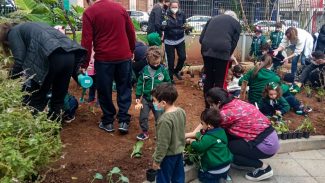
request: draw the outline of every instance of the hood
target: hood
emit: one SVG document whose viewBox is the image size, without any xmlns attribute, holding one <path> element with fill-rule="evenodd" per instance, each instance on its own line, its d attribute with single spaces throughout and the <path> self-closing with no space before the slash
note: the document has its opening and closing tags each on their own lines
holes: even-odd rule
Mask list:
<svg viewBox="0 0 325 183">
<path fill-rule="evenodd" d="M 258 80 L 262 80 L 263 81 L 268 80 L 273 77 L 275 77 L 276 74 L 272 71 L 268 69 L 262 68 L 255 77 L 254 79 Z"/>
<path fill-rule="evenodd" d="M 219 139 L 223 142 L 226 143 L 227 141 L 227 136 L 225 135 L 220 135 L 220 133 L 225 133 L 223 129 L 221 128 L 215 128 L 206 132 L 206 135 L 209 135 Z"/>
</svg>

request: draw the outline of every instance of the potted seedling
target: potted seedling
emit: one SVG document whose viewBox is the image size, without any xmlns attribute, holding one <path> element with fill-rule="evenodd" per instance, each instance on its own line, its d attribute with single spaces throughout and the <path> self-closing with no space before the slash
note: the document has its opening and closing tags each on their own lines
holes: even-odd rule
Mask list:
<svg viewBox="0 0 325 183">
<path fill-rule="evenodd" d="M 282 134 L 281 129 L 280 123 L 277 123 L 277 122 L 270 119 L 271 121 L 272 126 L 275 130 L 277 134 L 279 139 L 280 139 Z"/>
<path fill-rule="evenodd" d="M 325 94 L 325 89 L 321 87 L 320 86 L 317 90 L 317 94 L 316 97 L 318 102 L 322 102 L 324 100 Z"/>
<path fill-rule="evenodd" d="M 192 149 L 191 145 L 186 145 L 185 149 L 184 150 L 184 163 L 185 165 L 183 166 L 188 165 L 192 165 L 194 164 L 197 168 L 201 168 L 201 158 L 199 154 Z"/>
<path fill-rule="evenodd" d="M 312 122 L 310 118 L 305 118 L 303 121 L 303 137 L 305 138 L 309 138 L 311 132 L 315 132 L 315 129 Z"/>
<path fill-rule="evenodd" d="M 308 98 L 311 98 L 312 96 L 312 89 L 309 85 L 305 85 L 307 86 L 304 86 L 304 89 L 306 94 Z"/>
<path fill-rule="evenodd" d="M 288 136 L 289 128 L 286 122 L 285 121 L 281 121 L 277 124 L 279 125 L 278 128 L 279 132 L 281 133 L 281 137 L 279 137 L 283 140 L 289 139 L 288 138 Z"/>
<path fill-rule="evenodd" d="M 296 137 L 296 138 L 301 139 L 303 135 L 303 132 L 302 131 L 304 127 L 304 124 L 303 123 L 297 127 L 295 131 Z"/>
</svg>

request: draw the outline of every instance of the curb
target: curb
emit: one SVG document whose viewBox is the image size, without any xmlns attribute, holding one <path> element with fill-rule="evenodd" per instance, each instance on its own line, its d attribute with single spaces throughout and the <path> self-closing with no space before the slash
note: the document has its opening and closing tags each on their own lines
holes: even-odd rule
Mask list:
<svg viewBox="0 0 325 183">
<path fill-rule="evenodd" d="M 278 154 L 285 153 L 302 151 L 313 150 L 325 149 L 325 136 L 323 135 L 319 135 L 315 136 L 310 136 L 310 138 L 306 139 L 304 138 L 300 139 L 280 140 L 280 148 L 278 152 Z M 188 183 L 197 179 L 197 169 L 193 166 L 186 166 L 184 167 L 185 171 L 185 182 Z M 146 181 L 143 183 L 151 183 L 147 181 Z"/>
</svg>

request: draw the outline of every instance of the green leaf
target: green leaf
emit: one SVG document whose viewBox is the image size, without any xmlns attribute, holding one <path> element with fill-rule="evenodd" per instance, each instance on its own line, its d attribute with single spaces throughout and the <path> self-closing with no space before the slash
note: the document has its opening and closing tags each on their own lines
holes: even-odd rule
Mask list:
<svg viewBox="0 0 325 183">
<path fill-rule="evenodd" d="M 35 8 L 33 8 L 33 11 L 32 9 L 31 14 L 45 14 L 50 12 L 49 8 L 45 5 L 43 4 L 38 4 L 38 6 L 37 4 Z"/>
<path fill-rule="evenodd" d="M 48 4 L 53 4 L 58 3 L 58 0 L 42 0 L 43 3 Z"/>
<path fill-rule="evenodd" d="M 94 179 L 101 180 L 103 179 L 103 175 L 99 173 L 97 173 L 94 175 Z"/>
<path fill-rule="evenodd" d="M 23 10 L 29 12 L 31 12 L 37 5 L 37 3 L 33 0 L 16 0 L 15 2 L 17 7 L 19 8 L 17 9 Z"/>
<path fill-rule="evenodd" d="M 73 5 L 72 7 L 76 13 L 81 14 L 79 15 L 83 14 L 84 10 L 84 8 L 80 6 L 76 5 Z"/>
<path fill-rule="evenodd" d="M 129 183 L 129 181 L 128 177 L 126 177 L 122 175 L 121 174 L 120 180 L 124 183 Z"/>
<path fill-rule="evenodd" d="M 117 174 L 121 172 L 121 170 L 117 167 L 113 167 L 113 169 L 109 172 L 112 174 Z"/>
</svg>

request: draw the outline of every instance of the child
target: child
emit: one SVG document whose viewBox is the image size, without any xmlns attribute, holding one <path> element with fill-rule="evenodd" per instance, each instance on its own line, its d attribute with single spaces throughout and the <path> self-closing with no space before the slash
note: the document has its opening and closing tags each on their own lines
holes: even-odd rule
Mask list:
<svg viewBox="0 0 325 183">
<path fill-rule="evenodd" d="M 201 156 L 201 169 L 198 174 L 199 180 L 204 183 L 219 182 L 218 180 L 222 178 L 225 179 L 227 178 L 227 174 L 230 168 L 230 164 L 232 160 L 233 156 L 228 148 L 228 141 L 227 136 L 224 129 L 220 128 L 220 124 L 222 120 L 220 113 L 215 108 L 210 108 L 204 110 L 201 114 L 201 118 L 202 130 L 196 134 L 196 140 L 192 139 L 187 139 L 187 143 L 191 144 L 192 149 L 199 153 Z"/>
<path fill-rule="evenodd" d="M 254 30 L 255 35 L 253 37 L 249 54 L 250 58 L 252 58 L 252 57 L 256 60 L 260 60 L 262 53 L 261 46 L 267 43 L 265 36 L 261 33 L 263 32 L 260 26 L 256 26 Z"/>
<path fill-rule="evenodd" d="M 309 107 L 304 107 L 304 105 L 300 103 L 300 101 L 296 99 L 295 94 L 299 92 L 300 90 L 300 89 L 294 82 L 294 76 L 290 73 L 288 73 L 284 75 L 283 82 L 281 85 L 281 86 L 283 93 L 282 97 L 283 96 L 289 104 L 291 108 L 293 108 L 296 114 L 300 115 L 304 115 L 307 113 L 311 112 L 313 110 Z"/>
<path fill-rule="evenodd" d="M 235 65 L 232 69 L 232 76 L 228 84 L 227 88 L 228 92 L 234 96 L 235 97 L 239 97 L 241 89 L 241 85 L 240 87 L 239 84 L 238 85 L 240 79 L 243 75 L 244 71 L 243 67 L 240 65 Z"/>
<path fill-rule="evenodd" d="M 151 46 L 148 50 L 146 58 L 147 58 L 148 64 L 144 68 L 138 79 L 137 83 L 136 92 L 136 104 L 135 109 L 141 109 L 140 114 L 140 125 L 142 132 L 137 137 L 138 140 L 145 140 L 149 138 L 148 131 L 148 119 L 150 110 L 152 110 L 155 118 L 156 123 L 162 112 L 154 109 L 152 101 L 152 97 L 150 94 L 151 90 L 155 88 L 159 84 L 163 82 L 170 82 L 170 78 L 168 72 L 161 63 L 162 57 L 162 53 L 160 48 L 156 46 Z M 142 100 L 139 99 L 142 97 Z"/>
<path fill-rule="evenodd" d="M 261 50 L 262 48 L 262 54 L 265 55 L 267 54 L 271 56 L 272 57 L 272 61 L 273 65 L 272 70 L 275 72 L 277 72 L 278 68 L 284 64 L 283 59 L 285 58 L 282 54 L 282 52 L 280 52 L 275 56 L 273 56 L 273 51 L 270 46 L 270 45 L 266 43 L 267 44 L 262 45 Z"/>
<path fill-rule="evenodd" d="M 264 91 L 262 95 L 262 99 L 259 103 L 259 108 L 262 113 L 267 116 L 272 116 L 274 115 L 281 116 L 288 112 L 290 109 L 290 107 L 286 100 L 282 96 L 282 92 L 281 88 L 279 84 L 274 82 L 273 82 L 266 84 Z"/>
<path fill-rule="evenodd" d="M 152 90 L 151 95 L 152 93 L 155 109 L 162 109 L 165 111 L 158 120 L 157 127 L 157 133 L 156 148 L 153 157 L 153 169 L 158 169 L 156 181 L 158 183 L 167 183 L 171 182 L 184 183 L 185 181 L 185 175 L 183 161 L 183 156 L 182 152 L 184 151 L 185 143 L 185 131 L 186 115 L 184 110 L 174 105 L 178 95 L 176 88 L 170 83 L 162 83 Z"/>
</svg>

